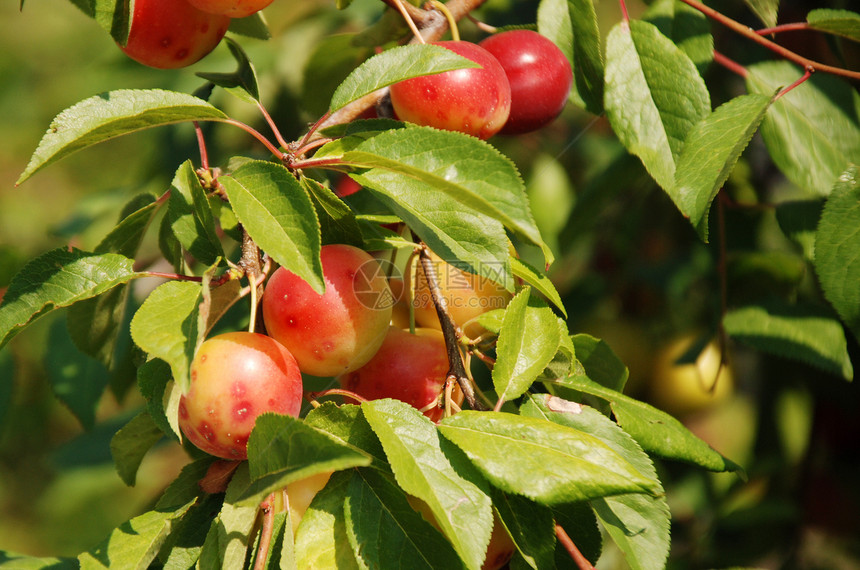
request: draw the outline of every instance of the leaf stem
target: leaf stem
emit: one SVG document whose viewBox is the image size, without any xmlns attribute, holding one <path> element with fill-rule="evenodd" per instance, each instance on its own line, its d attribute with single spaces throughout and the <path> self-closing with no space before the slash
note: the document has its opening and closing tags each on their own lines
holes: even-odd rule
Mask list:
<svg viewBox="0 0 860 570">
<path fill-rule="evenodd" d="M 204 136 L 199 121 L 193 121 L 193 125 L 195 130 L 201 159 L 201 167 L 207 171 L 209 168 L 209 162 L 207 149 Z"/>
<path fill-rule="evenodd" d="M 774 98 L 774 101 L 778 99 L 792 90 L 806 81 L 810 78 L 814 70 L 810 68 L 806 68 L 804 75 L 794 82 L 788 86 L 780 90 Z"/>
<path fill-rule="evenodd" d="M 394 6 L 400 13 L 412 32 L 415 39 L 420 43 L 425 43 L 425 41 L 417 27 L 412 17 L 404 6 L 402 0 L 393 0 L 392 3 Z"/>
<path fill-rule="evenodd" d="M 629 22 L 629 13 L 626 4 L 625 0 L 619 0 L 619 3 L 622 14 L 622 19 L 623 17 L 624 22 Z"/>
<path fill-rule="evenodd" d="M 149 277 L 155 277 L 168 279 L 182 281 L 202 282 L 203 278 L 198 276 L 192 276 L 173 273 L 168 273 L 153 271 L 147 271 L 143 274 Z"/>
<path fill-rule="evenodd" d="M 713 56 L 716 63 L 720 65 L 744 79 L 749 73 L 745 67 L 724 55 L 716 50 L 714 50 Z"/>
<path fill-rule="evenodd" d="M 472 410 L 482 410 L 487 409 L 476 399 L 472 382 L 467 373 L 459 346 L 459 335 L 455 325 L 448 311 L 446 301 L 441 293 L 432 259 L 426 246 L 422 244 L 419 254 L 419 258 L 437 314 L 445 341 L 449 364 L 446 381 L 457 381 Z"/>
<path fill-rule="evenodd" d="M 277 126 L 265 107 L 261 102 L 257 101 L 257 106 L 262 115 L 272 131 L 276 139 L 282 148 L 286 148 L 290 145 L 285 140 Z"/>
<path fill-rule="evenodd" d="M 565 549 L 580 570 L 594 570 L 593 565 L 584 557 L 562 526 L 556 523 L 555 528 L 555 532 L 559 542 Z"/>
<path fill-rule="evenodd" d="M 697 0 L 681 0 L 681 1 L 739 34 L 779 55 L 785 59 L 795 63 L 813 72 L 818 71 L 843 77 L 854 80 L 860 80 L 860 72 L 853 71 L 821 63 L 802 56 L 762 36 L 750 27 L 746 26 L 703 4 Z"/>
<path fill-rule="evenodd" d="M 794 23 L 784 24 L 768 28 L 757 30 L 756 33 L 763 36 L 775 34 L 783 32 L 805 30 L 810 29 L 808 22 L 798 22 Z"/>
<path fill-rule="evenodd" d="M 338 388 L 331 388 L 325 390 L 313 392 L 308 392 L 304 395 L 307 400 L 312 402 L 316 400 L 320 397 L 338 395 L 345 397 L 360 403 L 364 403 L 368 400 L 351 391 Z"/>
<path fill-rule="evenodd" d="M 446 5 L 438 0 L 430 0 L 430 4 L 436 9 L 443 13 L 447 21 L 452 37 L 452 41 L 460 41 L 460 37 L 457 23 L 452 14 L 448 9 Z"/>
<path fill-rule="evenodd" d="M 275 156 L 282 161 L 285 157 L 285 153 L 279 149 L 263 135 L 250 126 L 240 121 L 233 119 L 224 119 L 222 122 L 236 126 L 247 132 L 259 141 Z"/>
</svg>

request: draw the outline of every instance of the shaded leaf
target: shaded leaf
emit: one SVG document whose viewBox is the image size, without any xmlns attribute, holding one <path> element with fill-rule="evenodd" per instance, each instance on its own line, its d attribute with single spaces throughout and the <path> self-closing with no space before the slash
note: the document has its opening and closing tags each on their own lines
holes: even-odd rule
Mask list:
<svg viewBox="0 0 860 570">
<path fill-rule="evenodd" d="M 350 543 L 357 558 L 363 567 L 380 569 L 395 568 L 425 568 L 432 570 L 439 568 L 454 569 L 462 567 L 462 563 L 451 545 L 420 513 L 413 509 L 402 490 L 377 471 L 369 470 L 355 470 L 350 480 L 344 508 L 346 528 Z"/>
<path fill-rule="evenodd" d="M 243 18 L 237 18 L 231 19 L 228 29 L 229 32 L 256 39 L 265 40 L 271 39 L 271 34 L 262 11 L 259 11 L 251 15 Z"/>
<path fill-rule="evenodd" d="M 131 23 L 131 16 L 132 0 L 91 0 L 92 11 L 91 15 L 103 29 L 110 34 L 114 41 L 121 45 L 126 45 Z"/>
<path fill-rule="evenodd" d="M 205 101 L 186 94 L 162 90 L 115 90 L 86 99 L 63 111 L 53 120 L 16 184 L 20 184 L 40 169 L 76 151 L 119 136 L 152 127 L 186 121 L 222 120 L 227 118 L 225 114 Z"/>
<path fill-rule="evenodd" d="M 677 161 L 674 186 L 667 191 L 682 213 L 688 218 L 704 241 L 708 240 L 708 215 L 711 203 L 728 177 L 741 154 L 757 130 L 774 98 L 763 95 L 751 94 L 736 97 L 725 103 L 693 127 Z"/>
<path fill-rule="evenodd" d="M 303 71 L 301 102 L 304 109 L 313 116 L 320 116 L 327 112 L 334 93 L 343 80 L 374 52 L 372 46 L 356 45 L 356 34 L 333 34 L 319 39 L 315 44 Z M 383 45 L 383 41 L 372 45 Z"/>
<path fill-rule="evenodd" d="M 245 52 L 238 43 L 226 36 L 225 41 L 233 57 L 237 63 L 237 69 L 230 73 L 211 73 L 197 72 L 198 76 L 211 82 L 227 91 L 245 102 L 252 104 L 258 103 L 260 98 L 256 72 L 253 65 Z"/>
<path fill-rule="evenodd" d="M 303 176 L 300 180 L 302 187 L 306 190 L 312 201 L 320 223 L 322 245 L 334 243 L 353 245 L 360 248 L 364 246 L 361 230 L 354 212 L 330 189 L 316 181 Z"/>
<path fill-rule="evenodd" d="M 151 356 L 162 359 L 170 365 L 174 380 L 183 392 L 186 392 L 190 382 L 189 375 L 190 365 L 201 339 L 198 324 L 198 310 L 202 289 L 199 283 L 183 281 L 169 281 L 159 286 L 150 294 L 136 313 L 131 322 L 131 334 L 135 343 Z"/>
<path fill-rule="evenodd" d="M 744 0 L 745 4 L 753 11 L 766 27 L 774 27 L 777 23 L 779 0 Z"/>
<path fill-rule="evenodd" d="M 776 206 L 776 218 L 783 233 L 800 247 L 806 260 L 810 261 L 814 260 L 815 252 L 815 237 L 824 202 L 821 200 L 783 201 Z"/>
<path fill-rule="evenodd" d="M 815 240 L 815 269 L 825 296 L 852 332 L 856 339 L 860 339 L 860 289 L 857 285 L 860 281 L 860 198 L 860 184 L 857 166 L 851 166 L 840 178 L 833 191 L 829 200 L 825 203 Z"/>
<path fill-rule="evenodd" d="M 503 525 L 511 537 L 520 555 L 528 565 L 536 570 L 553 567 L 554 563 L 555 538 L 553 513 L 549 508 L 519 495 L 504 493 L 498 490 L 494 489 L 492 494 L 494 506 Z"/>
<path fill-rule="evenodd" d="M 0 305 L 0 348 L 31 322 L 56 308 L 66 307 L 78 301 L 90 298 L 109 290 L 115 286 L 141 276 L 133 270 L 133 260 L 118 254 L 96 254 L 75 249 L 59 248 L 48 252 L 27 263 L 12 280 Z"/>
<path fill-rule="evenodd" d="M 613 129 L 629 152 L 639 157 L 651 176 L 665 189 L 673 188 L 677 160 L 687 135 L 694 125 L 710 113 L 710 99 L 706 86 L 690 58 L 650 23 L 633 20 L 615 26 L 607 38 L 606 90 L 605 97 L 606 112 Z"/>
<path fill-rule="evenodd" d="M 552 281 L 545 275 L 527 263 L 515 257 L 511 257 L 510 262 L 513 275 L 517 278 L 522 280 L 546 297 L 566 317 L 567 313 L 560 295 Z"/>
<path fill-rule="evenodd" d="M 701 75 L 705 71 L 713 58 L 714 41 L 710 31 L 710 23 L 703 13 L 685 4 L 679 0 L 659 0 L 649 6 L 641 18 L 651 23 L 665 36 L 674 42 L 693 61 Z"/>
<path fill-rule="evenodd" d="M 560 340 L 557 318 L 550 308 L 541 303 L 530 302 L 529 289 L 525 288 L 515 295 L 506 309 L 496 348 L 497 357 L 492 372 L 492 378 L 496 393 L 500 400 L 511 400 L 525 393 L 550 362 L 558 349 Z"/>
<path fill-rule="evenodd" d="M 443 47 L 429 44 L 410 44 L 389 49 L 366 60 L 345 79 L 336 90 L 329 106 L 329 111 L 334 112 L 352 102 L 379 89 L 400 81 L 414 77 L 439 73 L 459 69 L 480 67 L 479 65 Z"/>
<path fill-rule="evenodd" d="M 443 420 L 439 426 L 440 432 L 464 451 L 486 477 L 497 487 L 505 492 L 521 494 L 543 504 L 551 505 L 623 493 L 652 493 L 656 491 L 656 483 L 645 477 L 614 451 L 591 435 L 547 421 L 499 412 L 477 412 L 466 410 Z"/>
<path fill-rule="evenodd" d="M 123 482 L 129 486 L 134 486 L 138 469 L 146 453 L 165 435 L 145 410 L 138 414 L 123 427 L 116 432 L 111 440 L 110 448 L 116 469 Z"/>
<path fill-rule="evenodd" d="M 860 161 L 860 94 L 847 83 L 826 74 L 814 74 L 809 80 L 787 93 L 772 104 L 761 125 L 761 134 L 773 161 L 789 180 L 814 195 L 827 196 L 839 177 L 851 164 Z M 748 91 L 769 96 L 777 89 L 791 84 L 803 75 L 802 69 L 786 61 L 769 61 L 750 66 L 746 80 Z"/>
<path fill-rule="evenodd" d="M 322 294 L 325 288 L 320 259 L 320 230 L 314 207 L 305 191 L 289 170 L 275 163 L 260 161 L 249 161 L 238 168 L 229 176 L 223 176 L 218 179 L 225 189 L 236 216 L 248 233 L 261 248 L 280 265 L 302 278 L 317 292 Z"/>
<path fill-rule="evenodd" d="M 344 444 L 359 450 L 368 455 L 372 458 L 371 466 L 384 470 L 389 470 L 385 453 L 377 437 L 364 417 L 360 406 L 348 404 L 336 405 L 331 402 L 324 402 L 320 407 L 312 409 L 304 419 L 306 425 L 325 432 L 330 436 Z"/>
<path fill-rule="evenodd" d="M 363 413 L 381 442 L 398 484 L 404 491 L 424 501 L 432 512 L 440 528 L 469 568 L 479 569 L 483 560 L 492 527 L 491 499 L 473 477 L 468 477 L 468 462 L 444 452 L 438 433 L 433 423 L 411 406 L 392 399 L 372 401 L 362 404 Z"/>
<path fill-rule="evenodd" d="M 356 570 L 360 568 L 356 560 L 348 538 L 345 524 L 344 507 L 351 478 L 352 471 L 334 473 L 328 483 L 314 498 L 305 513 L 296 531 L 295 546 L 297 567 L 302 569 L 325 570 L 336 568 L 340 570 Z"/>
<path fill-rule="evenodd" d="M 247 506 L 238 505 L 237 501 L 241 492 L 247 487 L 249 480 L 247 464 L 243 462 L 236 470 L 228 487 L 221 510 L 210 527 L 201 550 L 198 564 L 199 568 L 244 568 L 248 548 L 252 540 L 251 533 L 257 516 L 258 504 Z"/>
<path fill-rule="evenodd" d="M 167 417 L 167 412 L 165 406 L 165 396 L 169 395 L 168 387 L 172 379 L 172 373 L 169 365 L 165 361 L 156 358 L 148 361 L 141 365 L 137 371 L 137 381 L 140 392 L 147 402 L 146 408 L 151 419 L 165 435 L 179 441 L 181 435 L 177 426 L 171 424 Z M 175 418 L 173 424 L 178 424 L 178 418 Z"/>
</svg>

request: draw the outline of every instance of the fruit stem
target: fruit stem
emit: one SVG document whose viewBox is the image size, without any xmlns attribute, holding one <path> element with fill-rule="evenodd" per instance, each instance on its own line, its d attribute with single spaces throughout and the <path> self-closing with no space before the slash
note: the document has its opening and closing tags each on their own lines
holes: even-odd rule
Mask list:
<svg viewBox="0 0 860 570">
<path fill-rule="evenodd" d="M 268 564 L 268 557 L 272 539 L 274 526 L 274 493 L 272 493 L 261 503 L 260 508 L 263 518 L 259 543 L 254 566 L 254 570 L 262 570 L 266 568 Z"/>
<path fill-rule="evenodd" d="M 462 354 L 459 348 L 459 336 L 455 325 L 448 312 L 445 299 L 441 293 L 432 259 L 426 246 L 422 244 L 419 254 L 420 261 L 437 314 L 445 341 L 449 364 L 449 369 L 445 380 L 456 380 L 471 408 L 475 410 L 486 410 L 485 406 L 476 399 L 473 385 L 466 371 Z"/>
<path fill-rule="evenodd" d="M 417 41 L 422 44 L 426 43 L 423 37 L 417 27 L 412 17 L 404 6 L 401 0 L 392 0 L 394 7 L 399 11 L 409 27 Z"/>
<path fill-rule="evenodd" d="M 317 398 L 326 396 L 339 395 L 353 400 L 359 403 L 363 403 L 368 400 L 351 391 L 338 388 L 331 388 L 325 390 L 314 392 L 309 392 L 305 393 L 305 397 L 309 402 L 313 403 Z"/>
<path fill-rule="evenodd" d="M 697 0 L 680 0 L 684 3 L 701 12 L 706 16 L 716 21 L 742 36 L 766 48 L 787 60 L 800 65 L 804 68 L 836 75 L 855 80 L 860 80 L 860 72 L 853 71 L 820 63 L 802 56 L 764 37 L 751 28 L 726 16 L 718 11 L 703 4 Z"/>
<path fill-rule="evenodd" d="M 584 557 L 575 544 L 563 528 L 557 522 L 554 529 L 559 542 L 565 549 L 580 570 L 594 570 L 593 565 Z"/>
<path fill-rule="evenodd" d="M 257 101 L 257 106 L 262 115 L 272 131 L 275 137 L 278 142 L 283 148 L 287 148 L 290 144 L 286 142 L 281 133 L 274 121 L 266 109 L 261 102 Z"/>
<path fill-rule="evenodd" d="M 443 13 L 447 21 L 452 37 L 452 41 L 460 41 L 460 37 L 457 23 L 453 15 L 444 3 L 438 0 L 430 0 L 430 4 L 436 9 Z"/>
</svg>

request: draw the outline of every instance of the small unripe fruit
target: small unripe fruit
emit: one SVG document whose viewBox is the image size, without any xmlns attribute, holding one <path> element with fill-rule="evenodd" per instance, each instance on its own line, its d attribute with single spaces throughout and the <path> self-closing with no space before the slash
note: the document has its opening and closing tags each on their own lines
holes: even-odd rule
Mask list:
<svg viewBox="0 0 860 570">
<path fill-rule="evenodd" d="M 262 300 L 263 317 L 268 334 L 283 344 L 295 357 L 302 372 L 316 376 L 335 376 L 358 368 L 369 360 L 383 342 L 390 322 L 393 300 L 387 281 L 376 260 L 363 250 L 349 245 L 333 244 L 321 247 L 321 259 L 326 289 L 324 295 L 319 295 L 301 278 L 283 268 L 276 270 L 268 280 Z"/>
<path fill-rule="evenodd" d="M 184 435 L 196 446 L 209 454 L 227 459 L 243 460 L 247 458 L 247 442 L 257 417 L 263 413 L 270 412 L 297 417 L 300 411 L 302 398 L 302 378 L 296 361 L 286 348 L 272 338 L 261 334 L 246 332 L 230 332 L 213 337 L 200 344 L 190 368 L 190 385 L 188 391 L 181 396 L 179 406 L 179 426 Z"/>
<path fill-rule="evenodd" d="M 230 20 L 228 16 L 210 14 L 197 9 L 185 0 L 135 0 L 130 30 L 126 45 L 121 47 L 122 51 L 134 60 L 151 67 L 163 69 L 169 69 L 185 67 L 198 61 L 214 49 L 226 33 Z"/>
<path fill-rule="evenodd" d="M 510 110 L 510 86 L 501 65 L 492 55 L 476 44 L 462 41 L 444 41 L 435 43 L 479 64 L 481 68 L 460 69 L 433 75 L 415 77 L 390 86 L 391 101 L 396 115 L 399 119 L 420 125 L 461 132 L 483 139 L 488 139 L 499 131 L 507 121 Z"/>
</svg>

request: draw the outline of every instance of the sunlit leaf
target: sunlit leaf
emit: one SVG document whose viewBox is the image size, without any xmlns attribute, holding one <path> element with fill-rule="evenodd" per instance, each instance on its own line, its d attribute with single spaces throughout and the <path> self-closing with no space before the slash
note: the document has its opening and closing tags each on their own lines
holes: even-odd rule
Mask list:
<svg viewBox="0 0 860 570">
<path fill-rule="evenodd" d="M 555 307 L 561 311 L 564 316 L 568 316 L 560 295 L 554 284 L 546 275 L 520 259 L 513 257 L 510 260 L 511 268 L 513 275 L 526 283 L 545 296 Z"/>
<path fill-rule="evenodd" d="M 186 94 L 162 90 L 118 90 L 100 94 L 82 101 L 60 113 L 52 122 L 39 144 L 28 165 L 15 184 L 20 184 L 40 169 L 76 151 L 119 136 L 152 127 L 187 121 L 222 120 L 227 118 L 225 114 L 205 101 Z"/>
<path fill-rule="evenodd" d="M 118 254 L 96 254 L 75 249 L 59 248 L 41 255 L 24 266 L 11 282 L 0 305 L 0 348 L 22 329 L 36 319 L 56 308 L 69 306 L 78 301 L 90 298 L 139 276 L 133 269 L 133 260 Z"/>
<path fill-rule="evenodd" d="M 685 4 L 679 0 L 658 0 L 649 6 L 642 18 L 655 26 L 665 36 L 670 39 L 683 51 L 687 54 L 696 66 L 700 73 L 703 73 L 713 59 L 714 43 L 710 30 L 710 23 L 703 13 Z"/>
<path fill-rule="evenodd" d="M 274 163 L 261 161 L 249 161 L 238 168 L 229 176 L 220 176 L 219 181 L 225 189 L 237 218 L 254 241 L 277 263 L 302 278 L 320 295 L 325 289 L 320 258 L 320 230 L 313 204 L 294 176 L 284 167 Z"/>
<path fill-rule="evenodd" d="M 171 220 L 170 224 L 174 234 L 182 245 L 195 259 L 207 265 L 211 265 L 224 256 L 224 251 L 217 236 L 214 218 L 203 188 L 191 161 L 187 160 L 177 170 L 172 182 L 167 214 Z"/>
<path fill-rule="evenodd" d="M 624 493 L 655 493 L 657 484 L 637 471 L 633 466 L 599 440 L 591 435 L 544 420 L 523 417 L 501 412 L 478 412 L 465 410 L 441 421 L 440 432 L 464 451 L 486 477 L 497 487 L 506 492 L 521 494 L 543 504 L 550 505 Z"/>
<path fill-rule="evenodd" d="M 295 546 L 297 567 L 302 569 L 325 570 L 335 568 L 345 570 L 359 570 L 359 566 L 349 542 L 345 525 L 344 508 L 352 473 L 348 471 L 333 474 L 329 482 L 314 498 L 305 513 L 296 531 Z"/>
<path fill-rule="evenodd" d="M 807 21 L 810 27 L 814 29 L 845 37 L 856 42 L 860 42 L 860 14 L 853 11 L 821 8 L 812 10 L 807 15 Z"/>
<path fill-rule="evenodd" d="M 651 24 L 642 21 L 632 20 L 615 26 L 607 38 L 606 90 L 605 97 L 606 112 L 613 129 L 629 152 L 639 157 L 651 176 L 665 189 L 673 188 L 677 160 L 688 134 L 692 127 L 710 113 L 710 99 L 706 86 L 690 58 Z"/>
<path fill-rule="evenodd" d="M 258 505 L 245 506 L 236 504 L 239 495 L 248 485 L 248 465 L 243 463 L 237 468 L 227 489 L 224 501 L 220 512 L 210 527 L 201 551 L 198 564 L 200 568 L 243 568 L 252 539 L 252 530 L 257 517 Z"/>
</svg>

